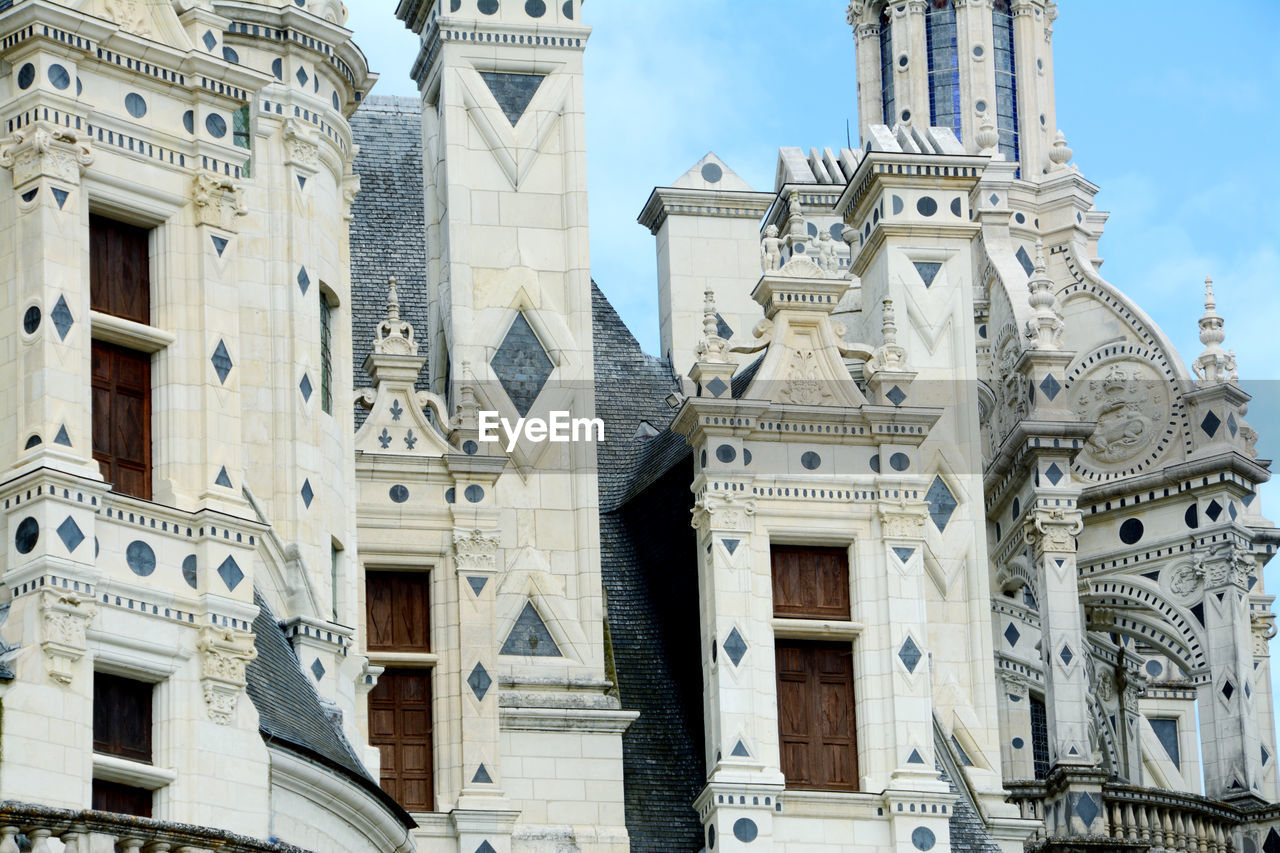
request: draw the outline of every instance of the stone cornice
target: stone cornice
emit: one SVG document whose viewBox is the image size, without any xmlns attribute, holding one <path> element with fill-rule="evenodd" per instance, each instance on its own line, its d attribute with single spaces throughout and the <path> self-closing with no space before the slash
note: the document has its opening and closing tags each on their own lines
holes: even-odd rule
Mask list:
<svg viewBox="0 0 1280 853">
<path fill-rule="evenodd" d="M 636 221 L 656 234 L 670 214 L 748 219 L 759 220 L 769 209 L 775 197 L 773 193 L 742 191 L 709 190 L 665 187 L 655 187 Z"/>
</svg>

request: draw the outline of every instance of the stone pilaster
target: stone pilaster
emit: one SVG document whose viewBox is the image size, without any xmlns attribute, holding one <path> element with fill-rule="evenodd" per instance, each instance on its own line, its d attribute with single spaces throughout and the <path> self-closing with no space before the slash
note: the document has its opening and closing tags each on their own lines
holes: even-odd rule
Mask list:
<svg viewBox="0 0 1280 853">
<path fill-rule="evenodd" d="M 4 308 L 5 335 L 16 344 L 16 367 L 4 372 L 6 399 L 13 401 L 13 409 L 0 414 L 0 445 L 8 464 L 14 467 L 36 464 L 96 478 L 99 472 L 93 459 L 89 383 L 91 342 L 89 276 L 83 268 L 88 206 L 81 189 L 81 177 L 94 158 L 89 138 L 71 129 L 39 120 L 12 134 L 0 148 L 0 165 L 9 170 L 13 180 L 10 211 L 12 255 L 7 266 Z"/>
<path fill-rule="evenodd" d="M 1031 727 L 1029 682 L 1025 676 L 1004 670 L 997 670 L 998 688 L 1001 692 L 998 701 L 1000 712 L 1000 731 L 1006 736 L 1001 744 L 1003 773 L 1005 779 L 1034 779 L 1034 753 Z"/>
<path fill-rule="evenodd" d="M 1205 792 L 1209 797 L 1240 798 L 1262 796 L 1261 740 L 1256 704 L 1257 686 L 1253 668 L 1254 652 L 1248 593 L 1249 576 L 1255 569 L 1254 557 L 1246 551 L 1224 545 L 1197 555 L 1197 568 L 1203 571 L 1206 650 L 1209 663 L 1209 680 L 1199 686 L 1198 700 L 1204 767 Z"/>
</svg>

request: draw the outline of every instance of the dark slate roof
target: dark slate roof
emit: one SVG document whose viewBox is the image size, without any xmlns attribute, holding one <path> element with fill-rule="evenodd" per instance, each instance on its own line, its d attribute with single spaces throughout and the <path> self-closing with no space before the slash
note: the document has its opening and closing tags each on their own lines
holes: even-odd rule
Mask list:
<svg viewBox="0 0 1280 853">
<path fill-rule="evenodd" d="M 410 816 L 372 779 L 340 730 L 330 721 L 312 684 L 303 673 L 297 656 L 265 600 L 255 591 L 255 603 L 260 609 L 253 625 L 257 658 L 246 666 L 247 692 L 258 713 L 260 734 L 269 745 L 286 749 L 321 765 L 364 788 L 407 828 L 417 826 Z"/>
<path fill-rule="evenodd" d="M 935 754 L 941 779 L 948 783 L 950 791 L 958 795 L 948 822 L 952 850 L 967 853 L 1000 853 L 1000 848 L 991 837 L 972 800 L 972 796 L 967 787 L 962 791 L 955 780 L 959 778 L 963 781 L 960 770 L 950 746 L 935 722 Z"/>
<path fill-rule="evenodd" d="M 426 238 L 424 207 L 421 106 L 416 98 L 374 96 L 366 99 L 350 121 L 355 142 L 360 148 L 354 167 L 361 180 L 361 190 L 355 199 L 350 233 L 354 388 L 369 386 L 370 380 L 362 366 L 370 350 L 375 328 L 385 316 L 388 277 L 397 277 L 401 317 L 414 325 L 423 356 L 426 352 L 428 312 Z M 356 407 L 356 427 L 363 423 L 365 411 Z M 419 381 L 424 387 L 428 378 L 425 365 Z"/>
<path fill-rule="evenodd" d="M 626 821 L 633 853 L 696 851 L 702 847 L 702 829 L 692 802 L 705 783 L 701 667 L 695 556 L 696 541 L 690 523 L 692 466 L 685 438 L 668 430 L 674 414 L 665 397 L 678 388 L 669 363 L 645 354 L 600 290 L 592 284 L 597 413 L 606 423 L 606 440 L 598 448 L 602 570 L 615 675 L 623 708 L 641 713 L 623 737 L 624 788 Z M 659 433 L 649 438 L 636 436 L 642 419 Z"/>
</svg>

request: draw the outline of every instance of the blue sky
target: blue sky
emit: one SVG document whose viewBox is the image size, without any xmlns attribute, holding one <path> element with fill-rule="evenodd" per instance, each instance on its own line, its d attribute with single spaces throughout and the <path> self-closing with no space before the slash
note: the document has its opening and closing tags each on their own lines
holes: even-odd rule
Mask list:
<svg viewBox="0 0 1280 853">
<path fill-rule="evenodd" d="M 1168 334 L 1188 363 L 1201 351 L 1196 322 L 1202 311 L 1202 281 L 1210 274 L 1247 390 L 1255 395 L 1249 420 L 1260 431 L 1263 457 L 1280 454 L 1280 202 L 1280 123 L 1276 92 L 1280 89 L 1280 3 L 1275 0 L 1218 0 L 1207 15 L 1203 1 L 1070 0 L 1061 4 L 1054 37 L 1058 121 L 1085 176 L 1103 188 L 1096 205 L 1112 214 L 1101 244 L 1102 275 L 1135 298 Z M 844 146 L 847 122 L 857 134 L 853 43 L 843 0 L 644 0 L 589 0 L 582 16 L 594 29 L 585 58 L 592 267 L 594 277 L 649 352 L 658 351 L 654 240 L 635 220 L 653 186 L 671 183 L 711 149 L 757 189 L 772 190 L 778 146 Z M 408 74 L 418 43 L 393 17 L 394 0 L 354 0 L 349 24 L 382 78 L 373 94 L 417 95 Z M 1268 569 L 1267 588 L 1280 591 L 1280 558 Z M 1280 487 L 1266 487 L 1263 501 L 1274 518 Z"/>
</svg>

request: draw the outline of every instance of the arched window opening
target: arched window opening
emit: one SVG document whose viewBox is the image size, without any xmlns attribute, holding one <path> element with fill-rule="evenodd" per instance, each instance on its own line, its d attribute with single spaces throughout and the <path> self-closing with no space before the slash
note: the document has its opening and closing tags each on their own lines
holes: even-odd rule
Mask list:
<svg viewBox="0 0 1280 853">
<path fill-rule="evenodd" d="M 879 36 L 882 94 L 882 115 L 884 124 L 893 127 L 896 123 L 896 106 L 894 84 L 895 67 L 894 63 L 891 19 L 887 15 L 881 23 Z"/>
<path fill-rule="evenodd" d="M 957 138 L 961 138 L 960 86 L 958 57 L 956 15 L 952 0 L 931 0 L 926 13 L 926 32 L 931 126 L 952 128 Z"/>
<path fill-rule="evenodd" d="M 1016 58 L 1014 40 L 1014 23 L 1010 0 L 995 0 L 993 10 L 994 55 L 995 64 L 997 128 L 999 136 L 999 150 L 1015 163 L 1019 160 L 1019 134 L 1017 104 Z"/>
</svg>

